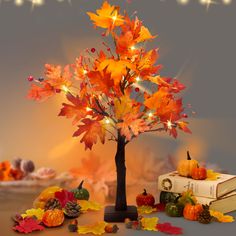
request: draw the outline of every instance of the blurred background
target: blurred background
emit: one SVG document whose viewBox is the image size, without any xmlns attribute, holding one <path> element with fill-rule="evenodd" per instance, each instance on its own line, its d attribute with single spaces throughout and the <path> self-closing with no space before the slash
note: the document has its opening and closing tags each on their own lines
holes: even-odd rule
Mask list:
<svg viewBox="0 0 236 236">
<path fill-rule="evenodd" d="M 172 0 L 137 0 L 127 1 L 115 0 L 110 2 L 115 3 L 126 9 L 131 14 L 136 11 L 139 17 L 154 35 L 159 35 L 149 46 L 160 48 L 160 58 L 159 63 L 164 65 L 162 76 L 176 77 L 188 87 L 183 96 L 186 107 L 191 107 L 188 112 L 192 135 L 180 133 L 177 140 L 159 133 L 142 135 L 127 146 L 127 154 L 128 184 L 132 185 L 138 182 L 156 189 L 157 178 L 159 174 L 175 169 L 177 159 L 186 158 L 186 151 L 189 150 L 193 158 L 200 160 L 216 170 L 224 171 L 236 175 L 235 123 L 236 113 L 235 105 L 236 97 L 235 89 L 236 85 L 235 71 L 236 65 L 236 30 L 235 26 L 236 18 L 236 5 L 235 1 L 227 5 L 220 0 L 208 6 L 192 0 L 185 4 Z M 93 11 L 101 5 L 102 1 L 98 0 L 72 0 L 70 1 L 46 1 L 43 5 L 32 8 L 31 3 L 27 1 L 20 7 L 15 6 L 13 1 L 2 1 L 0 7 L 0 161 L 12 160 L 16 157 L 20 157 L 33 160 L 37 167 L 47 166 L 55 169 L 59 173 L 71 170 L 93 181 L 100 181 L 97 186 L 103 186 L 105 181 L 114 181 L 115 177 L 114 157 L 116 148 L 114 143 L 109 142 L 104 145 L 98 144 L 90 151 L 85 152 L 84 145 L 80 144 L 79 139 L 71 138 L 76 127 L 72 126 L 71 121 L 58 116 L 63 98 L 59 97 L 51 99 L 45 103 L 37 104 L 26 99 L 29 83 L 26 78 L 30 75 L 37 77 L 43 75 L 44 63 L 65 64 L 71 63 L 84 49 L 94 47 L 102 42 L 100 35 L 101 31 L 94 29 L 86 13 L 88 11 Z"/>
</svg>

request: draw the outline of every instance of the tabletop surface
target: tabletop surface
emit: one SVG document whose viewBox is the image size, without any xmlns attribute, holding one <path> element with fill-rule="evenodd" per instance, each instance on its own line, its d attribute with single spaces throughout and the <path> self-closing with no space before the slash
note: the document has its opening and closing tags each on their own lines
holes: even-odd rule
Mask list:
<svg viewBox="0 0 236 236">
<path fill-rule="evenodd" d="M 25 209 L 33 207 L 31 205 L 36 195 L 36 194 L 21 194 L 18 197 L 17 194 L 9 194 L 3 193 L 0 188 L 0 236 L 9 236 L 20 235 L 11 229 L 13 224 L 11 217 L 13 215 L 17 212 L 24 212 Z M 183 227 L 184 235 L 196 236 L 203 235 L 201 236 L 208 235 L 220 236 L 224 235 L 235 235 L 236 227 L 236 222 L 230 223 L 218 223 L 214 222 L 208 225 L 203 225 L 197 222 L 193 222 L 185 220 L 182 218 L 171 218 L 167 216 L 163 213 L 160 212 L 147 215 L 147 217 L 152 217 L 157 216 L 160 223 L 169 222 L 176 226 Z M 48 228 L 41 232 L 35 232 L 27 235 L 57 236 L 62 236 L 71 235 L 67 228 L 68 221 L 66 221 L 62 227 L 48 229 Z M 81 215 L 78 219 L 79 225 L 91 224 L 103 220 L 103 210 L 97 212 L 89 212 Z M 116 235 L 138 236 L 141 235 L 164 235 L 163 233 L 157 232 L 138 231 L 130 229 L 125 228 L 124 224 L 118 224 L 119 230 Z M 234 212 L 229 214 L 236 217 L 236 212 Z"/>
</svg>

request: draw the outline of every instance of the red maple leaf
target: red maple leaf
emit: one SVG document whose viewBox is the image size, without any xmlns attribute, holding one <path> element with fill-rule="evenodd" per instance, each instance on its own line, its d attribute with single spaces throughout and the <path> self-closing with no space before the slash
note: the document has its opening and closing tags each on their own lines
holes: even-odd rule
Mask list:
<svg viewBox="0 0 236 236">
<path fill-rule="evenodd" d="M 26 233 L 24 234 L 30 233 L 34 231 L 41 231 L 45 228 L 41 225 L 40 226 L 40 221 L 37 220 L 33 218 L 28 218 L 28 217 L 24 219 L 20 221 L 19 220 L 19 224 L 13 227 L 13 230 L 17 231 L 21 233 Z"/>
<path fill-rule="evenodd" d="M 98 136 L 103 144 L 105 143 L 105 130 L 101 124 L 98 120 L 93 120 L 86 118 L 81 121 L 85 124 L 77 126 L 80 128 L 74 133 L 73 137 L 76 137 L 84 133 L 84 134 L 80 142 L 82 143 L 83 141 L 85 144 L 85 151 L 88 147 L 91 151 L 93 144 L 97 144 L 97 138 Z"/>
<path fill-rule="evenodd" d="M 174 235 L 178 235 L 183 234 L 183 229 L 179 227 L 173 226 L 169 223 L 164 223 L 160 224 L 161 223 L 157 224 L 156 229 L 157 227 L 158 231 L 168 234 Z"/>
<path fill-rule="evenodd" d="M 55 198 L 57 198 L 60 202 L 62 207 L 64 207 L 68 201 L 75 201 L 74 195 L 73 193 L 63 189 L 62 191 L 55 192 Z"/>
</svg>

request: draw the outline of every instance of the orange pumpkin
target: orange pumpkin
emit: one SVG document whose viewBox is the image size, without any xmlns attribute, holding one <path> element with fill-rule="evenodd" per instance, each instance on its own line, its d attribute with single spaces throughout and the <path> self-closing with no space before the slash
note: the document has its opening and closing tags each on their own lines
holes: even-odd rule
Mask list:
<svg viewBox="0 0 236 236">
<path fill-rule="evenodd" d="M 191 177 L 192 171 L 194 168 L 198 167 L 198 162 L 195 160 L 191 159 L 189 152 L 188 150 L 187 155 L 187 160 L 180 160 L 177 167 L 178 174 L 185 177 Z"/>
<path fill-rule="evenodd" d="M 199 215 L 203 210 L 203 208 L 201 204 L 191 205 L 193 204 L 186 204 L 184 208 L 183 215 L 185 219 L 193 221 L 197 221 Z"/>
<path fill-rule="evenodd" d="M 53 227 L 60 226 L 64 221 L 64 214 L 62 210 L 58 209 L 53 209 L 55 210 L 49 210 L 45 211 L 45 212 L 42 219 L 43 224 L 48 227 Z"/>
<path fill-rule="evenodd" d="M 196 180 L 203 180 L 207 178 L 207 169 L 203 167 L 196 167 L 194 168 L 193 168 L 192 172 L 191 177 Z"/>
</svg>

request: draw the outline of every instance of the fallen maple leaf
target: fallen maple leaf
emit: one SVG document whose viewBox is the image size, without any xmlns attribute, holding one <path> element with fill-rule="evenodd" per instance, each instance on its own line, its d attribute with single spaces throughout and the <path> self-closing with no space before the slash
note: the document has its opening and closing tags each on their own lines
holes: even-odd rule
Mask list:
<svg viewBox="0 0 236 236">
<path fill-rule="evenodd" d="M 210 212 L 211 216 L 212 216 L 218 220 L 219 222 L 224 223 L 229 223 L 234 222 L 234 217 L 229 215 L 225 215 L 222 213 L 218 211 L 216 211 L 210 210 Z"/>
<path fill-rule="evenodd" d="M 183 234 L 183 229 L 179 227 L 173 226 L 169 223 L 164 223 L 160 224 L 160 223 L 156 225 L 157 230 L 164 233 L 174 235 L 178 235 Z"/>
<path fill-rule="evenodd" d="M 79 200 L 77 201 L 81 208 L 81 211 L 85 212 L 89 210 L 96 211 L 98 211 L 102 209 L 102 205 L 96 202 L 92 201 L 83 200 Z"/>
<path fill-rule="evenodd" d="M 20 216 L 24 217 L 23 218 L 35 216 L 37 219 L 41 221 L 43 217 L 44 211 L 43 209 L 39 208 L 35 209 L 34 208 L 26 210 L 26 212 Z"/>
<path fill-rule="evenodd" d="M 157 209 L 150 206 L 148 206 L 142 205 L 144 206 L 141 206 L 137 208 L 138 212 L 140 215 L 145 214 L 150 214 L 156 211 Z"/>
<path fill-rule="evenodd" d="M 164 212 L 165 210 L 165 206 L 167 205 L 163 203 L 159 203 L 154 206 L 158 212 Z"/>
<path fill-rule="evenodd" d="M 62 207 L 64 207 L 65 206 L 67 202 L 71 201 L 75 201 L 76 199 L 75 200 L 74 195 L 73 193 L 63 189 L 63 190 L 56 192 L 55 193 L 55 198 L 57 198 L 60 202 Z"/>
<path fill-rule="evenodd" d="M 153 231 L 157 231 L 156 225 L 157 225 L 159 219 L 157 217 L 147 218 L 143 217 L 141 220 L 142 226 L 144 230 Z"/>
<path fill-rule="evenodd" d="M 213 170 L 209 169 L 207 171 L 207 176 L 206 180 L 211 181 L 217 180 L 219 178 L 220 174 L 221 173 L 214 172 Z"/>
<path fill-rule="evenodd" d="M 85 133 L 82 138 L 80 142 L 82 143 L 83 141 L 85 144 L 85 151 L 87 148 L 92 149 L 93 144 L 96 144 L 97 142 L 97 138 L 98 136 L 103 144 L 105 143 L 105 130 L 104 128 L 99 121 L 95 120 L 91 120 L 91 119 L 86 118 L 81 121 L 85 124 L 77 126 L 80 128 L 74 133 L 73 137 L 76 137 L 82 134 L 83 133 Z"/>
<path fill-rule="evenodd" d="M 30 233 L 34 231 L 40 231 L 44 229 L 44 228 L 41 224 L 40 226 L 40 221 L 37 220 L 32 218 L 26 218 L 22 220 L 21 220 L 18 225 L 14 226 L 13 229 L 13 230 L 17 231 L 21 233 L 26 233 L 24 234 Z"/>
<path fill-rule="evenodd" d="M 81 226 L 79 224 L 78 229 L 78 233 L 81 234 L 86 234 L 91 233 L 95 235 L 103 235 L 101 234 L 105 233 L 105 228 L 107 224 L 106 222 L 102 221 L 103 222 L 98 222 L 94 224 Z"/>
</svg>

